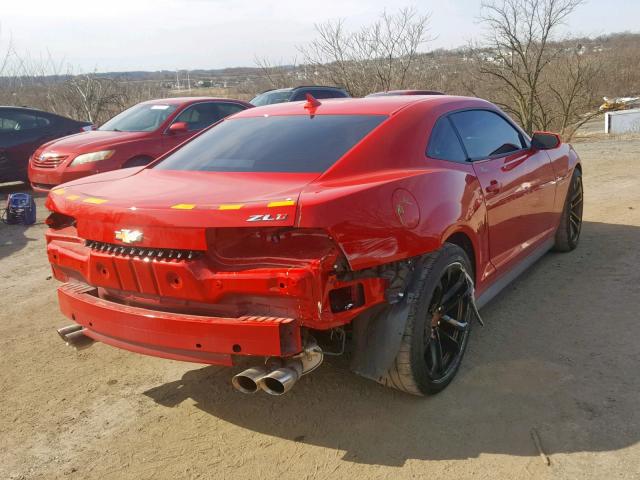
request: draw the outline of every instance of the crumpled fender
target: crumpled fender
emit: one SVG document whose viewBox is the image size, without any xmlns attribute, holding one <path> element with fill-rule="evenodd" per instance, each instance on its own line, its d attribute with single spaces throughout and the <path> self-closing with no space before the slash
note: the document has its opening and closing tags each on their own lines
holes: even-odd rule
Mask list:
<svg viewBox="0 0 640 480">
<path fill-rule="evenodd" d="M 411 277 L 406 290 L 406 294 L 402 300 L 395 304 L 377 307 L 369 310 L 358 317 L 353 322 L 353 348 L 350 367 L 353 372 L 367 378 L 380 382 L 389 369 L 396 357 L 400 348 L 410 310 L 413 305 L 419 301 L 420 293 L 426 274 L 423 268 L 425 257 L 419 257 L 414 263 Z"/>
</svg>

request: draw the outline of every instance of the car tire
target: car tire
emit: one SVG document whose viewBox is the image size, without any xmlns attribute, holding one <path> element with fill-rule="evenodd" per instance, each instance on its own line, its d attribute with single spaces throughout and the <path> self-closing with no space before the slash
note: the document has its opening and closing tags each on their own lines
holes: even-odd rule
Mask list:
<svg viewBox="0 0 640 480">
<path fill-rule="evenodd" d="M 573 173 L 570 185 L 568 189 L 562 214 L 555 238 L 554 250 L 560 252 L 568 252 L 573 250 L 577 247 L 580 236 L 582 224 L 583 202 L 583 194 L 582 175 L 580 170 L 576 168 Z"/>
<path fill-rule="evenodd" d="M 474 315 L 472 280 L 470 274 L 473 270 L 469 258 L 463 249 L 456 245 L 447 243 L 442 248 L 426 256 L 422 265 L 417 286 L 418 297 L 410 307 L 404 333 L 399 351 L 391 367 L 381 381 L 385 385 L 415 395 L 435 394 L 444 389 L 454 378 L 459 368 L 466 349 Z M 453 314 L 450 309 L 445 312 L 436 312 L 438 303 L 452 291 L 448 287 L 455 287 L 459 282 L 463 284 L 460 289 L 460 303 L 455 305 L 457 320 L 466 325 L 465 329 L 454 328 L 442 319 L 445 315 L 450 318 Z M 433 354 L 440 350 L 442 370 L 438 373 Z M 446 349 L 446 363 L 443 353 Z M 455 349 L 455 355 L 450 356 Z"/>
<path fill-rule="evenodd" d="M 130 159 L 125 162 L 122 167 L 123 168 L 138 167 L 147 165 L 154 160 L 150 157 L 144 156 L 138 156 Z"/>
</svg>

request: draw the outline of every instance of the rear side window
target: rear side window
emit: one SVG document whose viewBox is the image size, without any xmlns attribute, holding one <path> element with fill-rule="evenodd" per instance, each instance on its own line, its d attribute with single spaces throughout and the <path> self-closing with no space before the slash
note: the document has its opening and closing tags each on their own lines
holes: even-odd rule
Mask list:
<svg viewBox="0 0 640 480">
<path fill-rule="evenodd" d="M 276 91 L 272 91 L 263 93 L 259 95 L 252 99 L 250 103 L 256 106 L 261 106 L 280 103 L 287 102 L 291 94 L 291 90 L 280 90 Z"/>
<path fill-rule="evenodd" d="M 5 132 L 16 132 L 32 130 L 39 128 L 38 117 L 30 113 L 19 111 L 3 111 L 0 115 L 0 131 Z"/>
<path fill-rule="evenodd" d="M 230 103 L 220 103 L 216 106 L 218 106 L 218 110 L 220 115 L 220 119 L 246 109 L 246 107 L 242 105 L 238 104 Z"/>
<path fill-rule="evenodd" d="M 190 131 L 203 129 L 233 113 L 236 113 L 244 108 L 239 105 L 230 103 L 221 103 L 207 102 L 193 105 L 189 107 L 177 116 L 174 122 L 186 122 Z"/>
<path fill-rule="evenodd" d="M 319 99 L 342 98 L 346 97 L 344 93 L 340 91 L 331 89 L 313 89 L 309 90 L 302 90 L 296 93 L 295 97 L 292 101 L 297 101 L 306 100 L 306 94 L 310 93 L 314 98 Z"/>
<path fill-rule="evenodd" d="M 442 117 L 437 121 L 432 130 L 427 151 L 427 155 L 432 158 L 460 162 L 465 162 L 467 158 L 459 139 L 452 126 L 450 120 L 446 117 Z"/>
<path fill-rule="evenodd" d="M 473 160 L 485 158 L 495 155 L 500 155 L 519 150 L 525 147 L 525 143 L 520 133 L 506 120 L 496 113 L 485 110 L 472 110 L 455 113 L 450 115 L 452 121 L 461 137 L 469 157 Z"/>
<path fill-rule="evenodd" d="M 383 115 L 296 115 L 292 116 L 266 116 L 246 118 L 232 118 L 219 124 L 188 143 L 154 167 L 163 170 L 217 171 L 224 172 L 323 172 L 387 118 Z"/>
</svg>

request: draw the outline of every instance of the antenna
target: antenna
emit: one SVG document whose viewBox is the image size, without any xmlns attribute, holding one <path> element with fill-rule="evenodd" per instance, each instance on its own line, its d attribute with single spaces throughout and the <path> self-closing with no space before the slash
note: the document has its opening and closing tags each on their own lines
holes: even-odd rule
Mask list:
<svg viewBox="0 0 640 480">
<path fill-rule="evenodd" d="M 315 110 L 317 107 L 321 105 L 321 102 L 315 98 L 309 93 L 306 93 L 306 101 L 304 105 L 305 110 L 306 109 Z"/>
</svg>

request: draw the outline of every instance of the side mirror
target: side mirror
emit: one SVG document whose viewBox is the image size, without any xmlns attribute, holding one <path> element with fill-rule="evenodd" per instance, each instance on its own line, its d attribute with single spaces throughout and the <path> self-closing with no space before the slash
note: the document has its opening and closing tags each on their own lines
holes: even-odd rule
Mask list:
<svg viewBox="0 0 640 480">
<path fill-rule="evenodd" d="M 185 122 L 175 122 L 169 126 L 168 131 L 171 134 L 175 134 L 184 133 L 188 131 L 188 124 Z"/>
<path fill-rule="evenodd" d="M 531 144 L 534 149 L 539 150 L 548 150 L 553 149 L 557 147 L 561 144 L 561 140 L 559 135 L 553 133 L 543 132 L 534 132 L 531 140 Z"/>
</svg>

